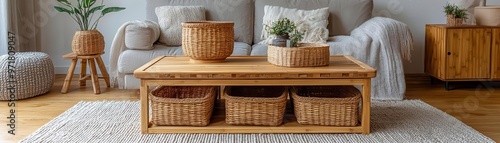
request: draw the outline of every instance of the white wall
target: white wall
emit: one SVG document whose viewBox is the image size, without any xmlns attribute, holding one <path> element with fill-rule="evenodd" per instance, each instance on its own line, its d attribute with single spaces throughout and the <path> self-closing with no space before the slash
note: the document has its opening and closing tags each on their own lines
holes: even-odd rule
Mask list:
<svg viewBox="0 0 500 143">
<path fill-rule="evenodd" d="M 415 49 L 412 54 L 411 62 L 405 62 L 405 73 L 423 73 L 424 67 L 424 42 L 425 24 L 436 23 L 445 23 L 445 19 L 443 11 L 443 7 L 447 0 L 374 0 L 375 4 L 374 15 L 390 17 L 405 23 L 410 27 L 414 37 L 415 43 Z M 48 53 L 54 62 L 56 69 L 56 73 L 61 74 L 65 74 L 70 61 L 61 59 L 62 55 L 72 52 L 70 47 L 73 34 L 77 27 L 70 17 L 62 13 L 56 13 L 49 16 L 49 20 L 47 24 L 42 27 L 42 51 Z M 106 43 L 106 54 L 104 54 L 103 59 L 106 65 L 109 65 L 109 48 L 116 32 L 120 25 L 127 21 L 145 18 L 145 1 L 139 0 L 130 0 L 126 1 L 120 0 L 106 0 L 105 4 L 109 6 L 120 6 L 128 8 L 118 13 L 112 13 L 104 17 L 101 21 L 98 30 L 104 35 Z M 488 0 L 488 4 L 500 5 L 500 0 Z M 56 0 L 41 0 L 48 4 Z"/>
<path fill-rule="evenodd" d="M 0 2 L 0 55 L 8 54 L 7 53 L 8 49 L 7 36 L 7 26 L 5 22 L 1 22 L 2 21 L 8 21 L 6 20 L 7 16 L 6 0 L 1 0 Z"/>
</svg>

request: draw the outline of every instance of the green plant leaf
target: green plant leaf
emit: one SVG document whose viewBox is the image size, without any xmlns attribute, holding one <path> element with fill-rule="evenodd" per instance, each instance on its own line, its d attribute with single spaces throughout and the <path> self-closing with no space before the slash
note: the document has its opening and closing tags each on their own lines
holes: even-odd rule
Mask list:
<svg viewBox="0 0 500 143">
<path fill-rule="evenodd" d="M 57 6 L 54 6 L 55 9 L 60 12 L 65 12 L 69 14 L 73 14 L 74 12 L 65 8 Z"/>
<path fill-rule="evenodd" d="M 92 6 L 92 4 L 93 6 L 96 1 L 97 0 L 95 0 L 83 0 L 83 8 L 88 8 Z"/>
<path fill-rule="evenodd" d="M 88 18 L 90 15 L 99 10 L 102 10 L 104 7 L 104 5 L 99 6 L 95 7 L 88 11 L 90 12 L 86 13 L 85 17 Z"/>
<path fill-rule="evenodd" d="M 82 1 L 81 0 L 77 0 L 78 6 L 77 4 L 78 9 L 82 9 Z"/>
<path fill-rule="evenodd" d="M 104 16 L 105 14 L 113 12 L 117 12 L 126 9 L 123 7 L 107 7 L 109 8 L 105 8 L 104 11 L 103 9 L 101 15 Z"/>
<path fill-rule="evenodd" d="M 70 1 L 69 3 L 68 0 L 56 0 L 59 2 L 67 5 L 71 5 Z"/>
</svg>

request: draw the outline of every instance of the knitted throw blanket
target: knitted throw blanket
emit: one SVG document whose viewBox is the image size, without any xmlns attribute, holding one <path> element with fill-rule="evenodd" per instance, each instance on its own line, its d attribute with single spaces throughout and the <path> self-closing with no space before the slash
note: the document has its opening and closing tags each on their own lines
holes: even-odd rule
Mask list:
<svg viewBox="0 0 500 143">
<path fill-rule="evenodd" d="M 367 21 L 357 28 L 353 30 L 349 36 L 339 36 L 331 37 L 328 43 L 331 47 L 331 54 L 336 54 L 351 55 L 361 61 L 371 66 L 377 70 L 377 76 L 372 81 L 371 86 L 371 95 L 372 99 L 381 100 L 402 100 L 405 96 L 406 86 L 403 65 L 403 59 L 410 61 L 411 56 L 411 52 L 413 49 L 413 39 L 410 31 L 406 24 L 389 18 L 375 17 Z"/>
</svg>

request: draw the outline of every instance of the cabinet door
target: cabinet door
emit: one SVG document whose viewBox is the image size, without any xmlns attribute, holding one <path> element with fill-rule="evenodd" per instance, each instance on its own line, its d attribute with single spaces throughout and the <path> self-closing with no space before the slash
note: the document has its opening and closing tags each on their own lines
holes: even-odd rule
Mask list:
<svg viewBox="0 0 500 143">
<path fill-rule="evenodd" d="M 492 34 L 492 47 L 491 60 L 492 74 L 492 79 L 496 79 L 496 80 L 500 79 L 500 28 L 494 28 Z"/>
<path fill-rule="evenodd" d="M 491 28 L 462 28 L 460 29 L 448 29 L 447 42 L 447 68 L 446 75 L 447 79 L 469 79 L 486 78 L 490 78 L 490 65 L 491 37 Z"/>
</svg>

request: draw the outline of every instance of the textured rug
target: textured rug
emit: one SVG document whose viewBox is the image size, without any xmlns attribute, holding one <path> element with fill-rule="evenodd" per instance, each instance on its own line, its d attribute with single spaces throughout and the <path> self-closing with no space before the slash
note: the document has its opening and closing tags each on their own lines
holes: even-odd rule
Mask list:
<svg viewBox="0 0 500 143">
<path fill-rule="evenodd" d="M 272 142 L 299 143 L 330 142 L 468 142 L 494 142 L 494 141 L 442 111 L 435 108 L 419 100 L 407 100 L 403 101 L 372 101 L 371 134 L 367 135 L 357 134 L 148 134 L 144 135 L 140 133 L 140 105 L 138 101 L 110 101 L 88 102 L 80 102 L 45 125 L 21 141 L 29 143 L 34 142 L 166 142 L 170 143 L 179 142 L 205 142 L 209 143 L 220 142 L 226 142 L 230 143 L 237 142 L 263 143 Z"/>
</svg>

